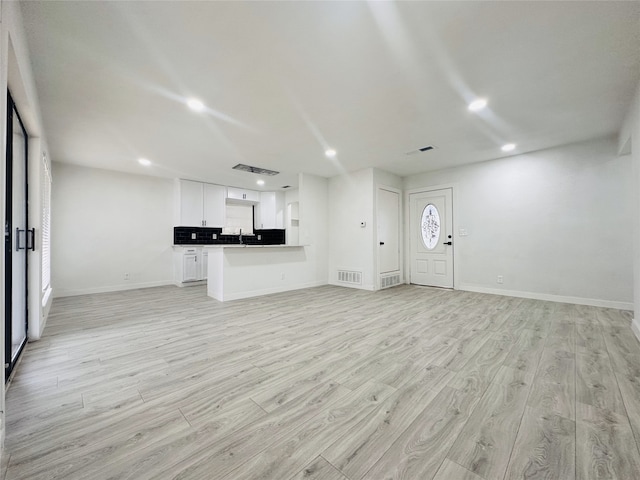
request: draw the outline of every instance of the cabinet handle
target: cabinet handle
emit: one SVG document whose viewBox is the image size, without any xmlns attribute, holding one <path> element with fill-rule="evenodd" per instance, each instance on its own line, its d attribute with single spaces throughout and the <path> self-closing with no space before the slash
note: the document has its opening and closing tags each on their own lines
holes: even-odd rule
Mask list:
<svg viewBox="0 0 640 480">
<path fill-rule="evenodd" d="M 26 230 L 22 230 L 17 227 L 16 228 L 16 251 L 18 251 L 24 249 L 25 249 L 25 247 L 20 245 L 20 239 L 21 233 L 24 233 L 25 231 Z"/>
<path fill-rule="evenodd" d="M 26 249 L 29 250 L 35 251 L 35 228 L 33 228 L 27 230 L 27 236 L 26 241 L 27 239 L 27 245 Z"/>
<path fill-rule="evenodd" d="M 204 226 L 206 226 L 206 220 L 204 220 Z"/>
</svg>

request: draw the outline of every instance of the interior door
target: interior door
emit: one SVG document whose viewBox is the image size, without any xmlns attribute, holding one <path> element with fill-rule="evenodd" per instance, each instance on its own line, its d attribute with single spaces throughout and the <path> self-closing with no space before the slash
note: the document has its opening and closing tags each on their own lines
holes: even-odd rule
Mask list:
<svg viewBox="0 0 640 480">
<path fill-rule="evenodd" d="M 33 247 L 33 231 L 28 231 L 27 204 L 27 135 L 11 97 L 8 94 L 7 113 L 6 199 L 5 226 L 5 365 L 5 381 L 8 379 L 26 343 L 27 337 L 27 318 L 28 314 L 27 291 L 27 253 L 29 246 Z"/>
<path fill-rule="evenodd" d="M 416 284 L 449 288 L 453 288 L 453 255 L 452 236 L 453 232 L 452 215 L 452 188 L 410 194 L 410 282 Z"/>
<path fill-rule="evenodd" d="M 400 245 L 399 230 L 399 193 L 384 189 L 379 187 L 377 201 L 377 215 L 378 243 L 379 273 L 382 274 L 399 271 L 400 267 L 400 253 L 399 249 Z"/>
</svg>

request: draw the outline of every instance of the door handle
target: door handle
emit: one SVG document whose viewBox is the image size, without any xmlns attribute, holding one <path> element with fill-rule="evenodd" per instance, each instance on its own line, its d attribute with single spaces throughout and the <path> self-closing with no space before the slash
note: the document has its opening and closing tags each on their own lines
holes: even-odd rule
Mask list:
<svg viewBox="0 0 640 480">
<path fill-rule="evenodd" d="M 25 247 L 21 247 L 20 244 L 20 234 L 21 232 L 25 232 L 25 230 L 22 230 L 17 227 L 16 228 L 16 251 L 18 251 L 24 249 L 25 249 Z"/>
<path fill-rule="evenodd" d="M 379 242 L 379 245 L 384 245 L 384 242 Z"/>
<path fill-rule="evenodd" d="M 447 245 L 452 245 L 452 243 L 450 240 L 449 242 L 445 242 L 442 244 Z"/>
<path fill-rule="evenodd" d="M 28 229 L 27 232 L 28 235 L 26 241 L 27 239 L 27 244 L 26 249 L 29 250 L 35 251 L 35 228 L 31 228 L 33 229 Z"/>
</svg>

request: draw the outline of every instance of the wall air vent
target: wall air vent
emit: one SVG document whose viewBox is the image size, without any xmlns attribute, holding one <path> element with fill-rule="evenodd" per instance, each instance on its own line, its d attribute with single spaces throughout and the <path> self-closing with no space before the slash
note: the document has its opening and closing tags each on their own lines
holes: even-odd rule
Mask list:
<svg viewBox="0 0 640 480">
<path fill-rule="evenodd" d="M 398 274 L 393 274 L 391 275 L 381 276 L 380 279 L 380 288 L 382 289 L 391 287 L 400 284 L 400 275 Z"/>
<path fill-rule="evenodd" d="M 339 270 L 337 272 L 337 278 L 338 282 L 361 285 L 362 283 L 362 272 L 357 271 Z"/>
<path fill-rule="evenodd" d="M 279 174 L 280 172 L 262 168 L 258 167 L 251 166 L 243 164 L 238 164 L 232 169 L 263 175 L 272 176 Z"/>
<path fill-rule="evenodd" d="M 415 155 L 421 153 L 427 152 L 436 148 L 436 147 L 432 145 L 428 145 L 408 152 L 406 152 L 406 155 Z"/>
</svg>

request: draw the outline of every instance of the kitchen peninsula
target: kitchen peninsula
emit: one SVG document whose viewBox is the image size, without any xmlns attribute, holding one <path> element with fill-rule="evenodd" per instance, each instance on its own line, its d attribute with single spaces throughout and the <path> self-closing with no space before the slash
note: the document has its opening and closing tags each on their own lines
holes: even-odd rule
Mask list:
<svg viewBox="0 0 640 480">
<path fill-rule="evenodd" d="M 221 301 L 226 301 L 257 296 L 314 286 L 314 284 L 301 284 L 299 279 L 304 278 L 304 271 L 308 266 L 305 246 L 299 245 L 210 245 L 202 247 L 208 251 L 208 265 L 207 294 L 214 299 Z"/>
<path fill-rule="evenodd" d="M 176 216 L 173 237 L 174 281 L 177 286 L 184 287 L 207 283 L 207 294 L 220 302 L 317 286 L 326 283 L 326 262 L 317 263 L 318 247 L 314 234 L 316 225 L 310 221 L 315 218 L 315 208 L 309 208 L 307 228 L 303 230 L 300 225 L 300 195 L 297 189 L 282 191 L 256 191 L 180 179 L 176 181 Z M 310 205 L 326 203 L 326 182 L 311 176 L 300 175 L 299 179 Z"/>
</svg>

